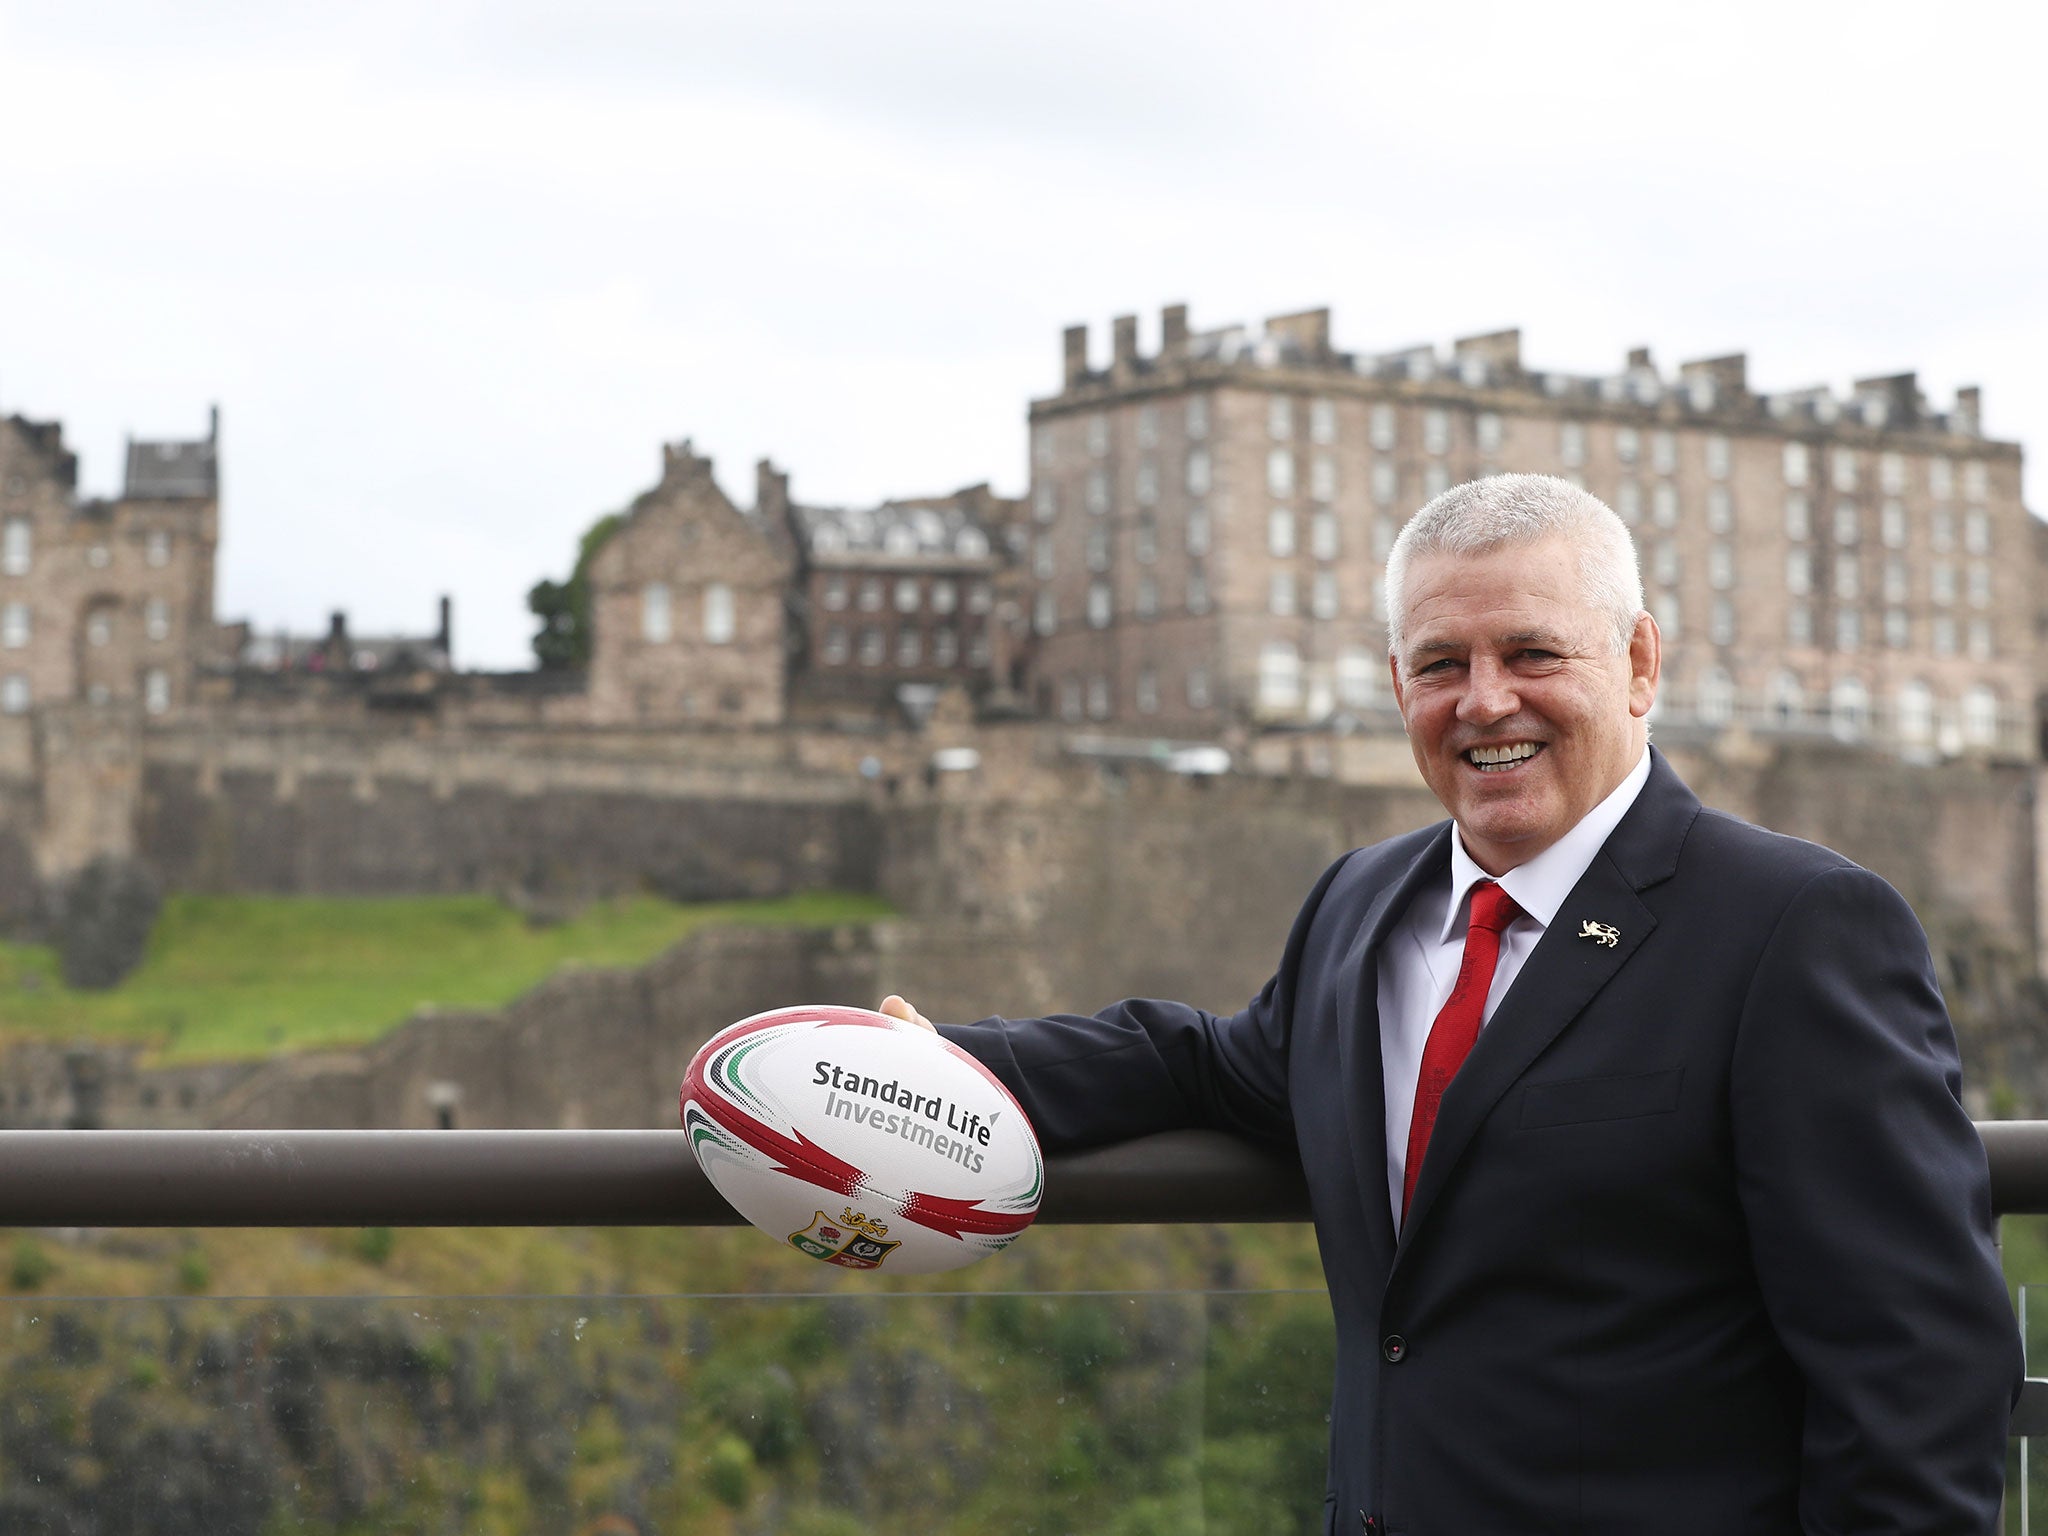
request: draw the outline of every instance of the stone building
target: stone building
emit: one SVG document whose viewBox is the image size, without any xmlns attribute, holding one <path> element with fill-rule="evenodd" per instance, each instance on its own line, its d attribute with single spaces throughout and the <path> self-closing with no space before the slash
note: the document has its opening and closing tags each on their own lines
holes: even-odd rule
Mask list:
<svg viewBox="0 0 2048 1536">
<path fill-rule="evenodd" d="M 1337 350 L 1325 309 L 1194 334 L 1178 304 L 1164 310 L 1158 352 L 1140 355 L 1135 317 L 1116 319 L 1108 367 L 1091 367 L 1086 326 L 1065 332 L 1063 389 L 1031 405 L 1030 586 L 1039 709 L 1056 717 L 1197 732 L 1237 725 L 1391 720 L 1380 572 L 1404 517 L 1450 484 L 1495 472 L 1534 471 L 1568 476 L 1610 502 L 1637 533 L 1649 604 L 1667 639 L 1660 725 L 1833 735 L 1915 754 L 2033 754 L 2033 538 L 2020 499 L 2020 447 L 1981 436 L 1979 392 L 1965 388 L 1946 414 L 1931 410 L 1911 374 L 1860 380 L 1843 396 L 1824 387 L 1768 394 L 1750 388 L 1742 355 L 1658 368 L 1646 350 L 1594 378 L 1525 367 L 1515 330 L 1381 354 Z"/>
<path fill-rule="evenodd" d="M 114 500 L 79 500 L 76 456 L 63 445 L 61 425 L 11 417 L 0 421 L 0 713 L 20 715 L 46 703 L 139 704 L 152 715 L 173 713 L 190 700 L 199 669 L 218 653 L 214 616 L 214 564 L 219 510 L 218 411 L 205 440 L 129 442 L 123 496 Z"/>
<path fill-rule="evenodd" d="M 984 484 L 941 497 L 889 501 L 871 509 L 790 505 L 788 512 L 800 563 L 796 608 L 801 638 L 794 649 L 792 689 L 813 712 L 831 713 L 835 706 L 924 701 L 936 689 L 957 685 L 984 699 L 1012 684 L 1013 637 L 1002 593 L 1012 535 L 1020 530 L 1022 502 L 994 496 Z"/>
<path fill-rule="evenodd" d="M 712 462 L 684 442 L 663 447 L 661 482 L 635 500 L 590 566 L 592 651 L 588 680 L 589 722 L 596 724 L 664 725 L 700 723 L 746 726 L 777 725 L 786 715 L 787 604 L 795 569 L 785 524 L 772 514 L 742 512 L 724 495 L 712 476 Z"/>
</svg>

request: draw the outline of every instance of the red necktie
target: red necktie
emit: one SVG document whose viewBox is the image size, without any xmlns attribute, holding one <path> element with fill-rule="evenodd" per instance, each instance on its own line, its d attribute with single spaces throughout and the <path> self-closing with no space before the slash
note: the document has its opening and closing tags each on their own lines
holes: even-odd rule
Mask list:
<svg viewBox="0 0 2048 1536">
<path fill-rule="evenodd" d="M 1468 930 L 1456 982 L 1432 1026 L 1422 1058 L 1408 1140 L 1403 1193 L 1403 1216 L 1411 1205 L 1423 1158 L 1444 1094 L 1475 1043 L 1496 968 L 1502 931 L 1522 910 L 1496 882 L 1476 884 L 1471 894 Z"/>
</svg>

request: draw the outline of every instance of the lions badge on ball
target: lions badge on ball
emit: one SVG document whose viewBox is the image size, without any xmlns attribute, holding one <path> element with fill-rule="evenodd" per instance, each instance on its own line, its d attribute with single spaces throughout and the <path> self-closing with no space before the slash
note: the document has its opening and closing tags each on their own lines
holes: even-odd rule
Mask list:
<svg viewBox="0 0 2048 1536">
<path fill-rule="evenodd" d="M 780 1009 L 720 1030 L 694 1057 L 682 1088 L 682 1120 L 696 1158 L 713 1185 L 751 1223 L 810 1258 L 845 1268 L 923 1274 L 959 1267 L 1007 1246 L 1033 1221 L 1043 1189 L 1043 1161 L 1034 1132 L 1007 1089 L 973 1057 L 928 1030 L 868 1010 L 828 1006 Z"/>
</svg>

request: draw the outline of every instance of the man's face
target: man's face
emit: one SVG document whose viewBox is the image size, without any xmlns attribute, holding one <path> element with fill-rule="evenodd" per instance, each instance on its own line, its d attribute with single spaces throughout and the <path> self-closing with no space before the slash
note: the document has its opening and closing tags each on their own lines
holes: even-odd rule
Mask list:
<svg viewBox="0 0 2048 1536">
<path fill-rule="evenodd" d="M 1423 779 L 1459 824 L 1467 850 L 1481 867 L 1497 876 L 1545 851 L 1611 792 L 1634 765 L 1646 740 L 1643 719 L 1654 700 L 1660 665 L 1659 633 L 1647 614 L 1639 618 L 1626 653 L 1614 654 L 1612 618 L 1584 600 L 1576 556 L 1562 538 L 1470 556 L 1439 554 L 1418 558 L 1407 567 L 1404 651 L 1392 660 L 1394 689 Z"/>
</svg>

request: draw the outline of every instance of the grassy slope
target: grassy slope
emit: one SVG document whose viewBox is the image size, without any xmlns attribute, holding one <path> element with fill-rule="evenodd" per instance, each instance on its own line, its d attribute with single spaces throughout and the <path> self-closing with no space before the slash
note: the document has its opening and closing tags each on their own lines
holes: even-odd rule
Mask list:
<svg viewBox="0 0 2048 1536">
<path fill-rule="evenodd" d="M 604 903 L 557 927 L 534 929 L 501 903 L 479 896 L 362 899 L 178 896 L 167 902 L 142 968 L 112 992 L 77 992 L 62 985 L 54 955 L 45 947 L 0 944 L 0 1042 L 8 1036 L 92 1037 L 143 1041 L 177 1060 L 237 1058 L 278 1050 L 357 1045 L 376 1038 L 422 1007 L 481 1008 L 501 1006 L 564 966 L 629 966 L 643 963 L 697 927 L 717 923 L 820 926 L 887 915 L 875 897 L 811 892 L 777 901 L 683 906 L 643 896 Z"/>
</svg>

